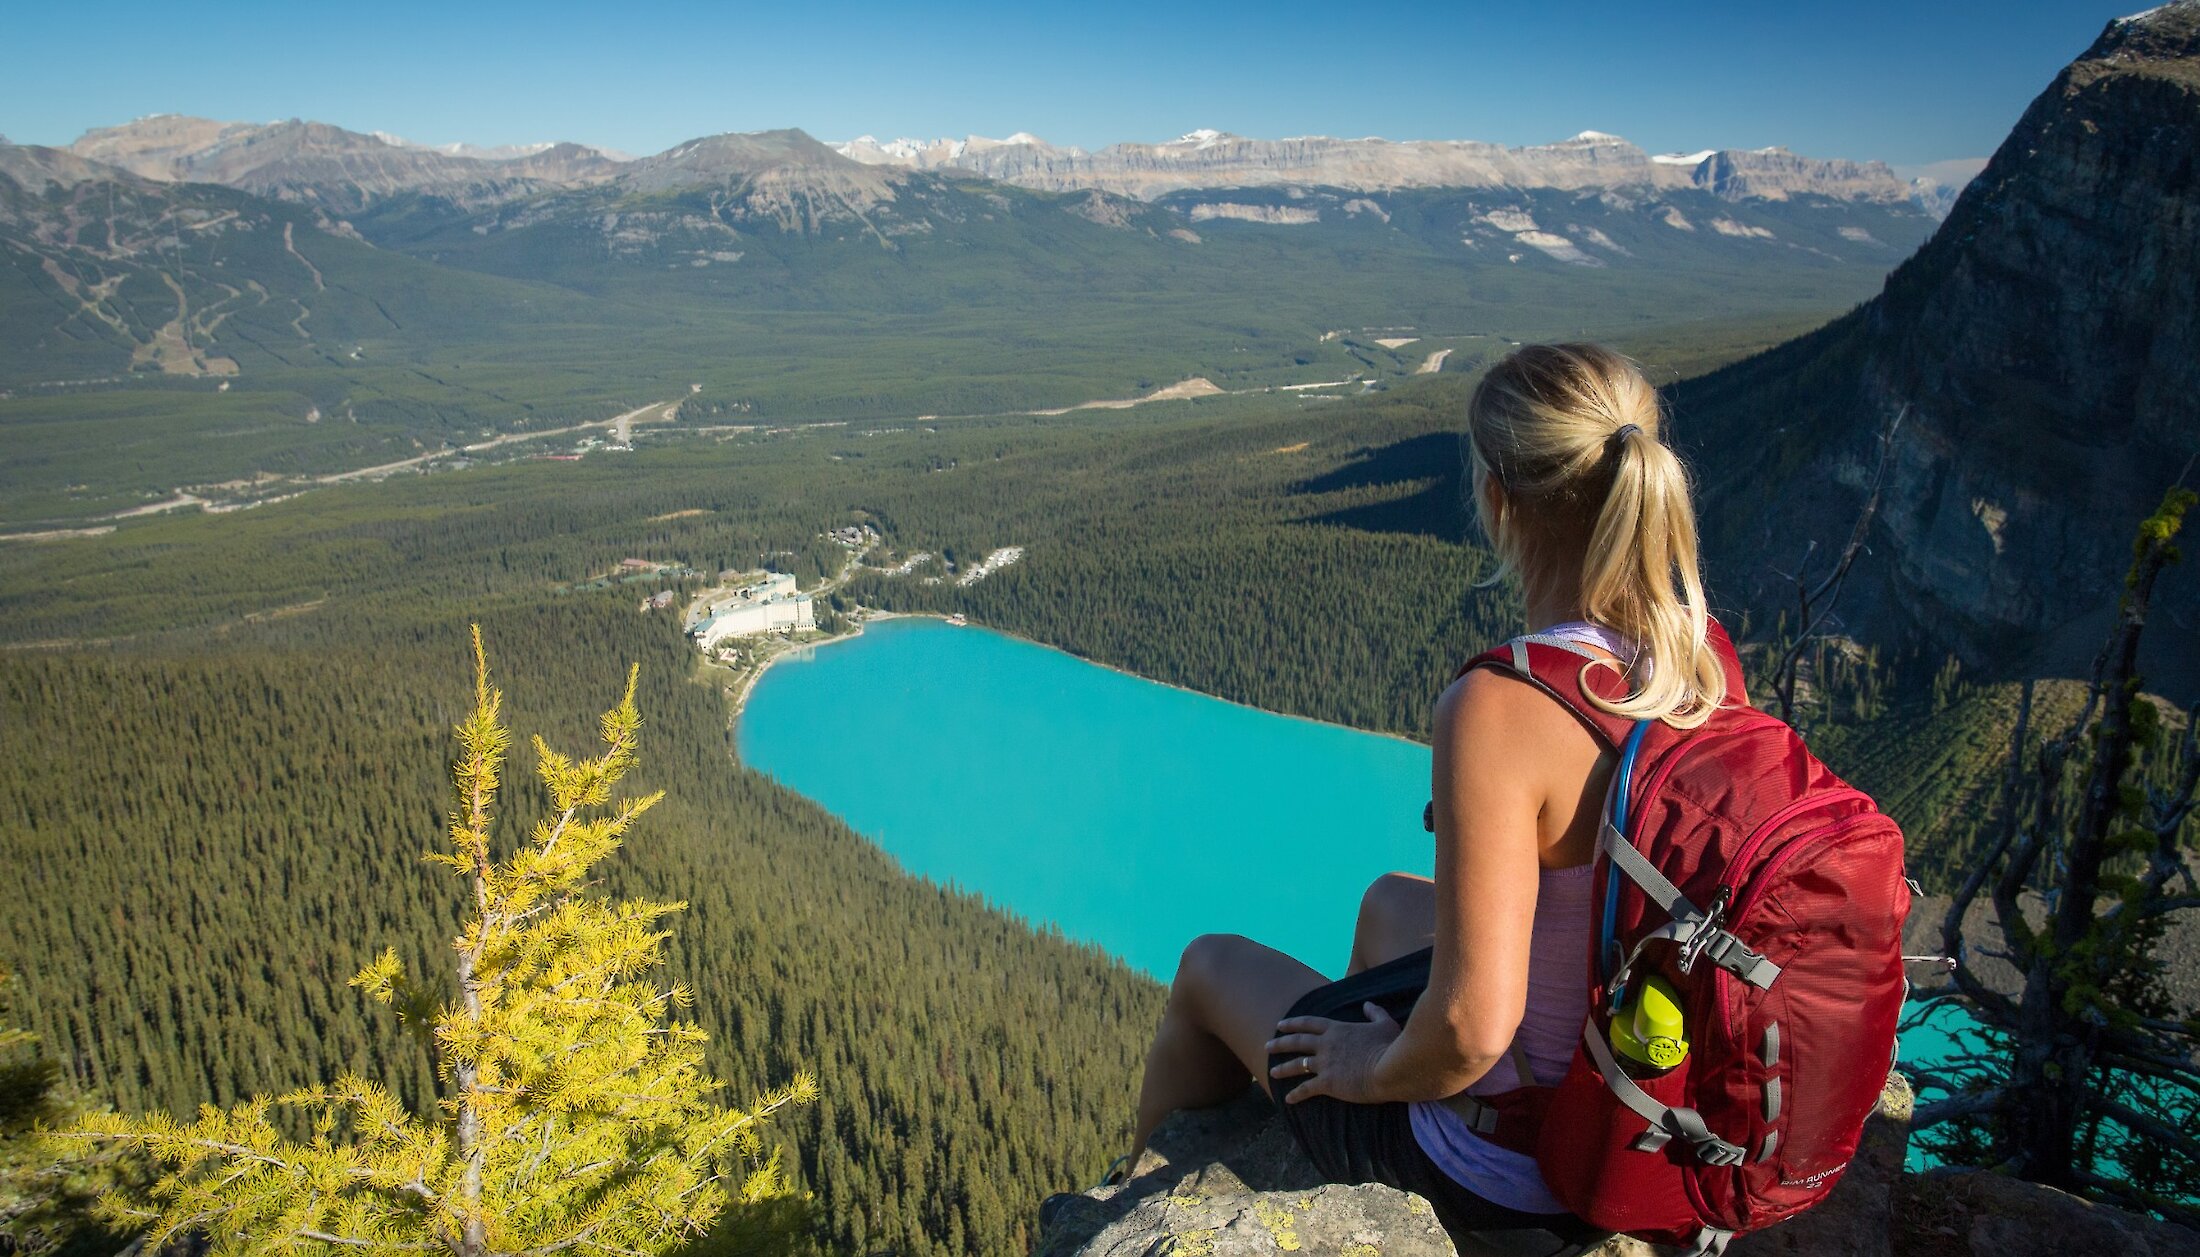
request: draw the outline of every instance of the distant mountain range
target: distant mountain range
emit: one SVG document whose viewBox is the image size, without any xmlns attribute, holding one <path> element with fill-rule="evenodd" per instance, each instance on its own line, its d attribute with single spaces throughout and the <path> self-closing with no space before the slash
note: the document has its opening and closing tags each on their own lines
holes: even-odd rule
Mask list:
<svg viewBox="0 0 2200 1257">
<path fill-rule="evenodd" d="M 1804 327 L 1865 299 L 1936 223 L 1883 165 L 1716 152 L 1667 161 L 1595 134 L 1551 146 L 1242 140 L 1216 134 L 1084 154 L 1021 137 L 862 161 L 797 129 L 714 135 L 634 158 L 569 144 L 435 148 L 304 120 L 251 125 L 165 115 L 91 132 L 65 148 L 0 144 L 0 405 L 48 418 L 37 454 L 17 444 L 0 464 L 0 509 L 29 520 L 67 518 L 277 470 L 323 473 L 398 462 L 525 424 L 604 417 L 702 385 L 698 411 L 766 419 L 989 414 L 1140 395 L 1196 375 L 1227 391 L 1318 385 L 1376 388 L 1417 371 L 1468 370 L 1509 339 L 1674 330 L 1666 345 L 1771 341 L 1763 326 Z M 125 459 L 107 390 L 149 391 Z"/>
<path fill-rule="evenodd" d="M 1555 144 L 1516 147 L 1466 140 L 1414 141 L 1305 137 L 1277 140 L 1251 139 L 1212 130 L 1197 130 L 1163 144 L 1116 143 L 1094 152 L 1051 145 L 1025 132 L 1000 141 L 974 136 L 959 140 L 880 142 L 869 136 L 832 147 L 864 164 L 967 171 L 1020 186 L 1053 191 L 1093 188 L 1147 200 L 1179 190 L 1235 187 L 1318 186 L 1364 191 L 1433 187 L 1629 191 L 1695 188 L 1729 199 L 1782 199 L 1803 194 L 1895 204 L 1918 193 L 1883 163 L 1804 158 L 1779 147 L 1653 155 L 1617 136 L 1589 130 Z"/>
<path fill-rule="evenodd" d="M 1175 192 L 1241 188 L 1322 187 L 1368 192 L 1421 188 L 1605 191 L 1636 195 L 1694 188 L 1728 200 L 1782 200 L 1801 195 L 1944 210 L 1953 190 L 1926 178 L 1906 183 L 1882 162 L 1805 158 L 1780 148 L 1653 155 L 1618 137 L 1590 130 L 1555 144 L 1515 147 L 1469 140 L 1405 141 L 1311 137 L 1261 141 L 1203 129 L 1162 144 L 1123 143 L 1093 151 L 1052 145 L 1024 132 L 1002 139 L 819 142 L 797 130 L 710 136 L 640 159 L 566 142 L 498 147 L 416 145 L 385 133 L 361 133 L 307 120 L 254 124 L 162 115 L 86 133 L 66 151 L 153 180 L 215 183 L 349 213 L 389 197 L 418 193 L 476 207 L 614 181 L 657 192 L 738 170 L 803 168 L 835 190 L 881 186 L 866 170 L 953 172 L 1040 191 L 1098 191 L 1150 201 Z"/>
<path fill-rule="evenodd" d="M 613 178 L 625 164 L 597 150 L 571 144 L 536 145 L 499 157 L 477 155 L 498 150 L 449 151 L 406 144 L 321 123 L 294 120 L 267 124 L 228 123 L 174 115 L 161 115 L 86 133 L 66 149 L 74 156 L 109 165 L 151 181 L 214 183 L 280 199 L 313 202 L 335 212 L 353 212 L 381 199 L 408 193 L 438 196 L 466 205 L 497 203 L 550 190 L 591 185 Z"/>
</svg>

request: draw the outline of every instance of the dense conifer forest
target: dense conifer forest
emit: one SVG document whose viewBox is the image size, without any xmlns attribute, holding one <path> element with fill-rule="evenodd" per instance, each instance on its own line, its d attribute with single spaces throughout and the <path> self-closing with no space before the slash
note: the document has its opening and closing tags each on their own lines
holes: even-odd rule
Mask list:
<svg viewBox="0 0 2200 1257">
<path fill-rule="evenodd" d="M 1459 380 L 1439 377 L 1350 402 L 1225 398 L 1100 415 L 709 432 L 677 426 L 630 455 L 519 464 L 324 490 L 243 513 L 134 520 L 111 535 L 0 550 L 0 846 L 25 897 L 0 921 L 0 955 L 22 972 L 22 1017 L 93 1102 L 184 1111 L 357 1068 L 424 1097 L 431 1064 L 343 981 L 390 939 L 417 969 L 451 932 L 459 905 L 421 857 L 442 821 L 450 729 L 467 700 L 466 621 L 481 620 L 518 720 L 561 743 L 581 741 L 631 661 L 641 664 L 642 788 L 669 792 L 607 869 L 613 891 L 690 902 L 673 926 L 673 967 L 714 1039 L 710 1066 L 741 1095 L 814 1069 L 824 1096 L 777 1130 L 814 1202 L 820 1237 L 838 1251 L 915 1253 L 1023 1252 L 1040 1196 L 1091 1178 L 1123 1142 L 1139 1057 L 1163 993 L 1154 981 L 953 890 L 915 881 L 832 815 L 735 763 L 724 671 L 700 663 L 671 614 L 636 615 L 645 583 L 574 588 L 630 555 L 712 571 L 772 564 L 811 584 L 846 560 L 830 529 L 867 522 L 884 537 L 872 565 L 927 551 L 939 557 L 903 577 L 870 572 L 834 596 L 838 604 L 949 611 L 1153 677 L 1286 712 L 1416 736 L 1458 660 L 1517 629 L 1517 604 L 1487 574 L 1459 500 Z M 1961 819 L 1999 757 L 2010 703 L 2001 690 L 1930 679 L 1937 659 L 1820 663 L 1814 734 L 1834 764 L 1889 799 L 1933 875 L 1967 838 Z M 946 569 L 1008 544 L 1027 547 L 1026 560 L 965 588 Z M 848 755 L 887 755 L 849 712 Z"/>
</svg>

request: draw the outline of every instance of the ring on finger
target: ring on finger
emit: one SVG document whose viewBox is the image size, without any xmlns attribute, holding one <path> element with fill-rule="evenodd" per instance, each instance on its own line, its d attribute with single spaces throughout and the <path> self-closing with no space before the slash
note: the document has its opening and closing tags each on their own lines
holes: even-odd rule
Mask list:
<svg viewBox="0 0 2200 1257">
<path fill-rule="evenodd" d="M 1316 1074 L 1314 1056 L 1308 1055 L 1300 1058 L 1299 1066 L 1302 1073 L 1309 1076 Z"/>
</svg>

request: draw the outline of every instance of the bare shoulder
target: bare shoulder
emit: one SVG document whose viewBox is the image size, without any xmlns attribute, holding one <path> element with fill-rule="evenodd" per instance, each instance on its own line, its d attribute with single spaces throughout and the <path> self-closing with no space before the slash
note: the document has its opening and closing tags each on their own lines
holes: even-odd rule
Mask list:
<svg viewBox="0 0 2200 1257">
<path fill-rule="evenodd" d="M 1439 698 L 1434 714 L 1434 748 L 1438 754 L 1469 754 L 1496 764 L 1519 762 L 1550 766 L 1553 751 L 1586 753 L 1592 760 L 1598 751 L 1595 740 L 1570 711 L 1530 682 L 1500 668 L 1488 667 L 1473 669 L 1453 682 Z"/>
</svg>

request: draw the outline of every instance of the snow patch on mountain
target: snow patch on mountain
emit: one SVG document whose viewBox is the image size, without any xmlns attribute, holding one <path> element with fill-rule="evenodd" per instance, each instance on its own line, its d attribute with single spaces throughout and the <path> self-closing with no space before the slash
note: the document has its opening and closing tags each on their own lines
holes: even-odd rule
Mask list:
<svg viewBox="0 0 2200 1257">
<path fill-rule="evenodd" d="M 1774 233 L 1768 229 L 1742 223 L 1730 218 L 1720 217 L 1711 220 L 1710 224 L 1714 231 L 1722 235 L 1739 238 L 1774 239 Z"/>
<path fill-rule="evenodd" d="M 1567 237 L 1549 232 L 1532 230 L 1515 233 L 1514 238 L 1517 242 L 1536 249 L 1561 262 L 1590 267 L 1600 267 L 1605 264 L 1602 260 L 1584 252 Z"/>
<path fill-rule="evenodd" d="M 1505 232 L 1531 232 L 1537 230 L 1537 225 L 1532 216 L 1517 209 L 1496 209 L 1476 216 L 1475 221 L 1482 222 Z"/>
<path fill-rule="evenodd" d="M 550 141 L 521 144 L 483 146 L 465 142 L 453 142 L 442 144 L 428 144 L 413 141 L 386 131 L 376 130 L 366 133 L 373 138 L 393 147 L 487 161 L 506 161 L 538 155 L 556 147 L 558 142 Z"/>
</svg>

